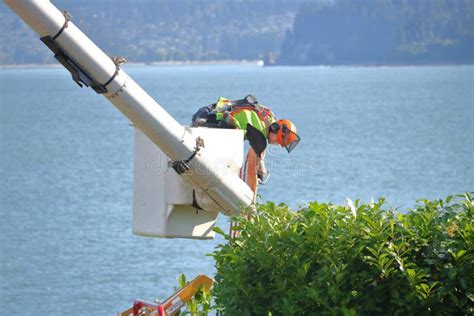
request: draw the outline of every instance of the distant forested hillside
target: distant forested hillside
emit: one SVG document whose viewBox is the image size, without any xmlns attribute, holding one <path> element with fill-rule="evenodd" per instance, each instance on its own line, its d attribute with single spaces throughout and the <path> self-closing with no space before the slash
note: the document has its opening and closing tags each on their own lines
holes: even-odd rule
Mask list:
<svg viewBox="0 0 474 316">
<path fill-rule="evenodd" d="M 326 0 L 324 1 L 314 1 L 302 5 L 295 18 L 293 30 L 287 33 L 278 63 L 303 65 L 310 64 L 427 64 L 454 63 L 474 63 L 474 0 Z"/>
<path fill-rule="evenodd" d="M 73 22 L 106 52 L 111 55 L 122 55 L 130 61 L 141 62 L 180 60 L 254 59 L 260 58 L 267 52 L 278 54 L 286 31 L 292 26 L 295 14 L 303 0 L 134 0 L 51 0 L 60 10 L 68 10 L 73 17 Z M 0 6 L 0 64 L 45 63 L 55 62 L 50 52 L 37 38 L 36 34 L 32 31 L 2 2 Z"/>
<path fill-rule="evenodd" d="M 270 56 L 277 57 L 277 64 L 305 65 L 310 64 L 411 64 L 474 63 L 474 0 L 134 0 L 52 0 L 57 7 L 69 11 L 73 17 L 73 21 L 109 55 L 121 55 L 134 62 L 173 61 L 198 61 L 232 59 L 258 59 Z M 55 63 L 51 53 L 37 38 L 36 34 L 2 3 L 0 7 L 0 64 Z"/>
</svg>

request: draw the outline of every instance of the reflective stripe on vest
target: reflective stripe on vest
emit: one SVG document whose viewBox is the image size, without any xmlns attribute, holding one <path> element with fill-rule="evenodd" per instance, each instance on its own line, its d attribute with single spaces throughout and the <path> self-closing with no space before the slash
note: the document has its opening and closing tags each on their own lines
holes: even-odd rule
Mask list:
<svg viewBox="0 0 474 316">
<path fill-rule="evenodd" d="M 246 131 L 247 127 L 247 124 L 251 124 L 255 128 L 261 132 L 267 138 L 267 134 L 265 122 L 261 119 L 259 115 L 253 110 L 242 108 L 244 109 L 237 109 L 231 112 L 230 115 L 233 119 L 233 125 L 240 129 Z"/>
<path fill-rule="evenodd" d="M 214 112 L 216 120 L 219 121 L 225 120 L 227 125 L 235 127 L 246 131 L 247 125 L 250 121 L 252 126 L 258 130 L 267 138 L 267 128 L 273 123 L 277 121 L 272 111 L 268 108 L 262 105 L 237 105 L 232 103 L 234 102 L 224 97 L 220 97 L 215 104 L 215 108 Z"/>
</svg>

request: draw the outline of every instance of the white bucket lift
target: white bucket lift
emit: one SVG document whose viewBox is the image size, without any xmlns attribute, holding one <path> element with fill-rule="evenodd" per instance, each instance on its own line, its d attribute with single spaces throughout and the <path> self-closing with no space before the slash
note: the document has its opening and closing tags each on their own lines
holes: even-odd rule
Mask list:
<svg viewBox="0 0 474 316">
<path fill-rule="evenodd" d="M 60 12 L 49 0 L 31 1 L 4 0 L 6 4 L 28 24 L 40 36 L 40 40 L 53 52 L 55 57 L 71 74 L 73 80 L 81 87 L 90 87 L 114 105 L 143 135 L 137 132 L 135 155 L 134 221 L 133 229 L 136 234 L 148 236 L 198 238 L 213 238 L 212 228 L 218 211 L 230 216 L 239 214 L 253 203 L 255 194 L 253 189 L 239 177 L 238 172 L 243 160 L 243 136 L 241 130 L 217 130 L 202 128 L 185 128 L 178 122 L 120 68 L 123 58 L 108 56 L 77 28 L 66 11 Z M 168 156 L 173 162 L 175 172 L 168 167 Z M 199 205 L 204 210 L 199 210 L 195 205 Z"/>
<path fill-rule="evenodd" d="M 134 166 L 133 233 L 142 236 L 173 238 L 212 239 L 215 234 L 213 230 L 218 213 L 211 201 L 210 205 L 207 196 L 191 188 L 173 169 L 169 163 L 170 159 L 152 142 L 139 130 L 135 128 Z M 238 175 L 243 162 L 243 134 L 242 130 L 226 129 L 219 129 L 200 127 L 185 129 L 194 136 L 200 136 L 204 141 L 204 146 L 212 158 L 212 164 L 223 176 L 230 172 Z M 205 209 L 214 209 L 210 211 Z"/>
</svg>

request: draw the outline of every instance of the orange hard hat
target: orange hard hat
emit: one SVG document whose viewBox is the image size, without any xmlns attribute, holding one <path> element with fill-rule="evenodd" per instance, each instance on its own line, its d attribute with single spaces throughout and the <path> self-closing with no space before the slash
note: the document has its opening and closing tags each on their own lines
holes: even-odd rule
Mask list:
<svg viewBox="0 0 474 316">
<path fill-rule="evenodd" d="M 284 119 L 280 119 L 270 125 L 269 131 L 277 134 L 277 141 L 279 145 L 287 149 L 288 153 L 292 151 L 300 141 L 300 137 L 297 134 L 297 130 L 295 126 L 291 121 Z"/>
</svg>

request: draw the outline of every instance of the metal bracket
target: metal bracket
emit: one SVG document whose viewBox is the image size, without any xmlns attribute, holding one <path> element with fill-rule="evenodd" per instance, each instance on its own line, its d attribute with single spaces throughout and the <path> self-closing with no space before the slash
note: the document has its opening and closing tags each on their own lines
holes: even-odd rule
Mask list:
<svg viewBox="0 0 474 316">
<path fill-rule="evenodd" d="M 71 73 L 73 81 L 74 81 L 81 87 L 85 86 L 93 89 L 99 94 L 108 93 L 107 85 L 111 83 L 118 74 L 120 70 L 120 65 L 127 61 L 122 57 L 115 57 L 117 56 L 111 58 L 114 63 L 116 67 L 116 70 L 110 79 L 106 83 L 102 84 L 93 79 L 91 75 L 86 72 L 79 64 L 75 62 L 53 37 L 49 36 L 44 36 L 39 39 L 54 53 L 54 57 Z M 54 36 L 56 37 L 59 36 L 61 32 Z"/>
<path fill-rule="evenodd" d="M 74 81 L 81 87 L 86 86 L 101 85 L 95 82 L 78 64 L 74 62 L 56 41 L 50 36 L 46 36 L 39 39 L 54 53 L 54 57 L 71 73 L 73 81 Z"/>
<path fill-rule="evenodd" d="M 83 86 L 90 87 L 96 91 L 99 94 L 108 93 L 107 85 L 111 83 L 118 74 L 120 70 L 120 65 L 126 62 L 125 57 L 115 56 L 111 58 L 117 68 L 114 73 L 106 83 L 102 84 L 98 82 L 88 73 L 81 66 L 81 65 L 72 59 L 56 40 L 68 26 L 69 21 L 71 21 L 72 17 L 65 9 L 62 13 L 65 19 L 65 21 L 61 29 L 53 36 L 44 36 L 39 39 L 54 53 L 54 57 L 71 73 L 73 81 L 74 81 L 82 88 Z"/>
<path fill-rule="evenodd" d="M 65 21 L 62 27 L 58 32 L 58 33 L 51 38 L 54 40 L 61 35 L 61 34 L 68 26 L 69 21 L 73 20 L 72 19 L 72 16 L 68 11 L 64 10 L 63 9 L 62 13 L 65 19 Z"/>
<path fill-rule="evenodd" d="M 190 168 L 189 166 L 185 160 L 180 160 L 178 161 L 172 161 L 171 163 L 171 167 L 180 175 L 190 170 Z"/>
<path fill-rule="evenodd" d="M 198 136 L 195 141 L 196 141 L 196 145 L 195 150 L 198 151 L 202 148 L 206 148 L 205 147 L 204 139 L 199 136 Z"/>
<path fill-rule="evenodd" d="M 112 82 L 118 74 L 120 70 L 120 65 L 127 62 L 127 61 L 124 57 L 120 56 L 115 56 L 111 57 L 111 59 L 114 63 L 116 67 L 116 70 L 110 79 L 105 83 L 102 86 L 106 91 L 107 92 L 106 86 Z M 93 86 L 92 88 L 94 88 Z"/>
<path fill-rule="evenodd" d="M 200 149 L 205 147 L 204 141 L 201 137 L 197 137 L 196 140 L 196 146 L 194 151 L 191 155 L 191 156 L 186 159 L 177 161 L 170 161 L 170 165 L 178 174 L 179 175 L 190 170 L 190 168 L 188 164 L 197 154 L 200 150 Z"/>
<path fill-rule="evenodd" d="M 112 59 L 112 60 L 117 67 L 118 67 L 122 64 L 126 63 L 128 61 L 122 56 L 114 56 L 110 58 Z"/>
<path fill-rule="evenodd" d="M 197 191 L 193 190 L 193 201 L 191 206 L 196 209 L 196 213 L 197 215 L 199 210 L 203 210 L 204 209 L 200 207 L 197 201 L 196 196 L 196 192 Z"/>
</svg>

